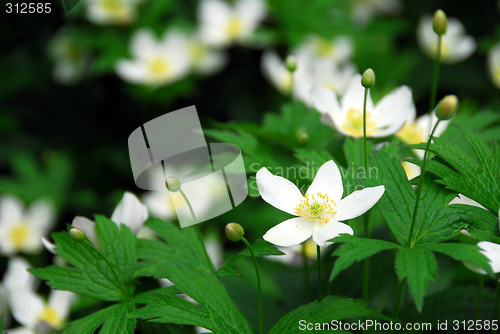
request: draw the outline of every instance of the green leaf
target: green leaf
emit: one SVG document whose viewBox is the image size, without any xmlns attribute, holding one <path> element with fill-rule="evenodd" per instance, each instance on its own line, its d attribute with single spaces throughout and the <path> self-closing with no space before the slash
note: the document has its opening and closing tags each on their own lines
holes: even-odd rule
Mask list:
<svg viewBox="0 0 500 334">
<path fill-rule="evenodd" d="M 165 269 L 167 278 L 171 281 L 183 292 L 200 304 L 199 307 L 176 296 L 162 295 L 155 295 L 158 299 L 158 304 L 150 304 L 144 308 L 136 311 L 130 316 L 148 319 L 160 322 L 171 322 L 179 324 L 189 324 L 204 327 L 211 330 L 216 333 L 235 334 L 254 333 L 250 325 L 237 308 L 227 293 L 223 285 L 218 281 L 217 277 L 203 271 L 196 271 L 174 264 L 164 261 L 157 261 Z"/>
<path fill-rule="evenodd" d="M 145 277 L 164 278 L 165 276 L 165 272 L 163 268 L 157 264 L 157 262 L 153 260 L 145 260 L 130 266 L 124 274 L 125 283 L 130 284 L 136 280 L 141 277 Z"/>
<path fill-rule="evenodd" d="M 111 266 L 97 249 L 89 242 L 78 243 L 73 240 L 67 232 L 61 232 L 59 233 L 53 233 L 52 236 L 57 246 L 57 252 L 60 257 L 66 260 L 76 268 L 54 266 L 43 268 L 28 270 L 34 275 L 44 280 L 48 280 L 47 284 L 57 289 L 63 290 L 67 290 L 83 294 L 89 297 L 105 301 L 121 301 L 127 299 L 128 293 L 125 289 L 123 283 L 123 273 L 117 272 L 116 268 Z"/>
<path fill-rule="evenodd" d="M 145 225 L 153 230 L 160 235 L 165 242 L 153 240 L 141 239 L 137 239 L 137 258 L 151 260 L 164 259 L 192 269 L 209 271 L 209 265 L 204 254 L 203 246 L 200 242 L 195 231 L 195 227 L 191 226 L 181 229 L 177 228 L 173 223 L 164 221 L 159 219 L 149 219 Z"/>
<path fill-rule="evenodd" d="M 333 320 L 339 320 L 357 317 L 368 316 L 372 316 L 391 321 L 391 319 L 373 310 L 366 308 L 368 302 L 361 300 L 345 299 L 339 296 L 327 296 L 320 302 L 316 301 L 302 306 L 287 314 L 274 325 L 269 334 L 279 334 L 312 333 L 316 330 L 307 330 L 307 328 L 301 328 L 300 323 L 329 323 Z M 330 328 L 332 331 L 334 328 Z"/>
<path fill-rule="evenodd" d="M 416 248 L 400 248 L 397 254 L 396 263 L 396 270 L 399 280 L 402 281 L 407 278 L 408 285 L 413 296 L 418 311 L 421 312 L 423 307 L 424 296 L 428 290 L 429 281 L 435 281 L 435 279 L 437 268 L 437 262 L 433 253 L 427 249 L 418 247 Z"/>
<path fill-rule="evenodd" d="M 127 316 L 134 311 L 134 304 L 122 303 L 121 304 L 117 304 L 92 314 L 83 318 L 72 322 L 68 329 L 68 334 L 93 334 L 98 327 L 102 326 L 99 332 L 101 334 L 133 334 L 137 319 Z"/>
<path fill-rule="evenodd" d="M 350 168 L 352 166 L 363 167 L 364 165 L 364 143 L 363 139 L 356 139 L 346 138 L 344 145 L 344 151 Z M 368 156 L 371 156 L 373 151 L 373 141 L 367 141 L 367 146 Z M 366 163 L 369 164 L 369 161 Z"/>
<path fill-rule="evenodd" d="M 384 250 L 395 249 L 401 248 L 400 246 L 389 242 L 380 240 L 363 238 L 358 238 L 347 234 L 343 234 L 338 237 L 331 240 L 337 243 L 344 243 L 332 254 L 335 256 L 339 256 L 335 263 L 334 267 L 330 276 L 330 282 L 343 270 L 352 265 L 355 261 L 359 261 L 371 256 Z"/>
<path fill-rule="evenodd" d="M 479 247 L 475 245 L 456 243 L 443 243 L 439 244 L 436 244 L 425 246 L 428 250 L 445 254 L 459 261 L 470 262 L 486 271 L 488 274 L 493 275 L 491 267 L 489 263 L 489 259 L 484 256 L 480 251 Z"/>
<path fill-rule="evenodd" d="M 158 300 L 152 295 L 157 294 L 178 294 L 183 293 L 175 286 L 167 286 L 169 287 L 164 287 L 148 291 L 138 294 L 133 298 L 133 302 L 136 303 L 145 304 L 154 303 Z"/>
<path fill-rule="evenodd" d="M 0 333 L 3 334 L 4 330 L 3 325 L 3 314 L 0 314 Z"/>
</svg>

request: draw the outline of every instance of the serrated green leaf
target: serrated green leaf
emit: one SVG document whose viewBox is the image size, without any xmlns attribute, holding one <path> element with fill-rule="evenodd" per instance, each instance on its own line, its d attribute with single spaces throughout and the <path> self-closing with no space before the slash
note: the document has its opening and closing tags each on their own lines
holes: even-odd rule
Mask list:
<svg viewBox="0 0 500 334">
<path fill-rule="evenodd" d="M 103 325 L 98 334 L 133 334 L 137 319 L 127 316 L 134 311 L 134 304 L 122 303 L 121 304 L 117 304 L 78 320 L 72 322 L 68 330 L 67 334 L 93 334 L 98 327 Z"/>
<path fill-rule="evenodd" d="M 241 274 L 239 271 L 237 266 L 233 263 L 227 263 L 222 266 L 216 271 L 216 275 L 219 277 L 230 277 L 241 276 Z"/>
<path fill-rule="evenodd" d="M 287 314 L 274 325 L 269 334 L 275 334 L 316 333 L 316 330 L 310 330 L 300 327 L 300 320 L 309 323 L 329 323 L 333 320 L 339 320 L 357 317 L 368 316 L 377 317 L 390 321 L 393 320 L 373 310 L 366 308 L 368 302 L 361 300 L 346 299 L 339 296 L 327 296 L 320 302 L 316 301 L 302 306 Z"/>
<path fill-rule="evenodd" d="M 359 167 L 364 167 L 364 143 L 363 139 L 356 139 L 346 138 L 344 145 L 344 150 L 349 166 L 353 165 Z M 372 155 L 373 149 L 373 144 L 371 141 L 367 141 L 367 146 L 368 156 Z M 369 162 L 366 163 L 369 164 Z"/>
<path fill-rule="evenodd" d="M 343 270 L 352 265 L 355 261 L 359 261 L 371 256 L 384 250 L 395 249 L 401 248 L 400 246 L 386 241 L 373 239 L 359 238 L 347 234 L 343 234 L 338 237 L 331 240 L 337 243 L 344 243 L 332 254 L 339 257 L 336 261 L 330 276 L 330 282 Z"/>
<path fill-rule="evenodd" d="M 168 294 L 166 295 L 178 294 L 183 293 L 175 286 L 167 286 L 169 287 L 164 287 L 144 292 L 135 296 L 134 297 L 132 301 L 135 303 L 145 304 L 154 303 L 157 301 L 154 297 L 153 294 Z"/>
<path fill-rule="evenodd" d="M 89 242 L 78 243 L 73 240 L 67 232 L 61 232 L 59 233 L 53 233 L 52 236 L 57 246 L 57 252 L 60 257 L 66 260 L 76 268 L 52 266 L 36 269 L 31 269 L 30 272 L 41 279 L 48 280 L 47 284 L 55 288 L 63 290 L 67 290 L 83 294 L 89 297 L 105 301 L 120 301 L 128 299 L 128 293 L 123 284 L 123 273 L 120 273 L 106 261 L 102 254 Z"/>
<path fill-rule="evenodd" d="M 396 270 L 399 280 L 402 281 L 407 278 L 408 285 L 413 296 L 418 311 L 422 312 L 424 297 L 428 289 L 429 281 L 435 281 L 435 279 L 437 268 L 437 262 L 434 255 L 431 251 L 424 248 L 415 247 L 417 248 L 400 248 L 397 254 L 396 263 Z"/>
<path fill-rule="evenodd" d="M 147 318 L 155 318 L 155 321 L 160 321 L 190 324 L 206 328 L 211 330 L 216 333 L 238 334 L 241 333 L 254 333 L 250 325 L 233 303 L 223 285 L 218 281 L 217 277 L 203 271 L 198 272 L 181 266 L 163 261 L 157 261 L 166 271 L 167 278 L 175 284 L 180 290 L 199 303 L 201 307 L 192 304 L 188 302 L 189 306 L 184 303 L 179 301 L 180 298 L 171 296 L 161 295 L 156 295 L 164 300 L 166 305 L 161 304 L 161 306 L 169 308 L 175 308 L 179 317 L 172 317 L 165 312 L 160 310 L 159 306 L 151 304 L 135 312 L 132 316 Z"/>
<path fill-rule="evenodd" d="M 125 283 L 129 284 L 141 277 L 145 277 L 164 278 L 165 274 L 164 270 L 153 260 L 145 260 L 128 267 L 124 274 Z"/>
</svg>

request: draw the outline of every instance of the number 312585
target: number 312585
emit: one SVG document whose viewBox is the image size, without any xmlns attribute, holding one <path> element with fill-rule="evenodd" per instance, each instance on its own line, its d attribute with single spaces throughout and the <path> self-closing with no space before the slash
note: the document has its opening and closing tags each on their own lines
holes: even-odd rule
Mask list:
<svg viewBox="0 0 500 334">
<path fill-rule="evenodd" d="M 51 11 L 50 2 L 46 2 L 48 3 L 16 3 L 14 4 L 10 3 L 6 3 L 6 12 L 7 14 L 14 13 L 21 13 L 19 14 L 28 13 L 50 13 Z"/>
</svg>

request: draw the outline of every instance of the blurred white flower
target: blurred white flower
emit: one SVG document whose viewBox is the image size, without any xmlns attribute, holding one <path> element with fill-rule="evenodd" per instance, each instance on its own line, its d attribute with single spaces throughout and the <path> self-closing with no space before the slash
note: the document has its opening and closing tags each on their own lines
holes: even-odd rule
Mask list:
<svg viewBox="0 0 500 334">
<path fill-rule="evenodd" d="M 9 293 L 12 293 L 14 291 L 35 291 L 38 284 L 36 277 L 26 271 L 32 267 L 28 261 L 21 257 L 15 256 L 9 259 L 8 266 L 3 279 L 3 284 Z"/>
<path fill-rule="evenodd" d="M 137 6 L 140 4 L 141 0 L 85 0 L 86 14 L 87 17 L 91 22 L 102 25 L 126 25 L 131 23 L 137 18 Z"/>
<path fill-rule="evenodd" d="M 354 0 L 349 2 L 353 7 L 352 17 L 355 22 L 361 25 L 365 25 L 371 21 L 373 17 L 380 13 L 386 15 L 393 15 L 397 14 L 402 10 L 403 4 L 398 0 Z"/>
<path fill-rule="evenodd" d="M 142 228 L 145 222 L 148 218 L 148 210 L 146 206 L 140 202 L 136 195 L 129 192 L 125 192 L 122 199 L 115 208 L 111 217 L 111 220 L 116 223 L 119 228 L 121 224 L 123 224 L 130 228 L 131 232 L 135 234 Z"/>
<path fill-rule="evenodd" d="M 339 104 L 336 93 L 332 90 L 316 84 L 311 91 L 311 97 L 314 107 L 323 114 L 322 121 L 335 128 L 344 135 L 357 138 L 363 137 L 363 105 L 365 88 L 361 84 L 361 75 L 358 74 L 353 77 L 350 82 L 348 87 Z M 410 114 L 416 113 L 411 91 L 407 86 L 401 86 L 380 100 L 375 107 L 369 93 L 367 98 L 366 115 L 366 131 L 367 137 L 384 137 L 393 134 L 401 128 Z"/>
<path fill-rule="evenodd" d="M 354 192 L 342 200 L 343 189 L 341 174 L 336 164 L 332 161 L 328 161 L 320 167 L 311 185 L 304 196 L 294 184 L 285 178 L 273 175 L 264 167 L 259 170 L 256 175 L 259 192 L 264 201 L 281 210 L 298 217 L 284 221 L 267 231 L 263 239 L 278 246 L 288 247 L 300 244 L 311 237 L 317 245 L 323 247 L 327 245 L 327 241 L 344 233 L 353 234 L 352 228 L 348 225 L 341 222 L 357 217 L 363 214 L 376 204 L 385 191 L 384 186 L 366 188 Z"/>
<path fill-rule="evenodd" d="M 49 44 L 48 51 L 50 56 L 54 61 L 53 77 L 56 82 L 67 85 L 75 84 L 81 80 L 84 74 L 88 59 L 88 54 L 74 36 L 67 30 L 62 30 L 56 34 Z"/>
<path fill-rule="evenodd" d="M 321 59 L 328 60 L 334 63 L 338 64 L 350 59 L 353 52 L 352 40 L 348 37 L 344 36 L 339 36 L 332 39 L 328 39 L 314 35 L 310 35 L 297 47 L 293 50 L 292 54 L 296 55 L 297 58 L 308 57 L 317 58 L 314 60 Z"/>
<path fill-rule="evenodd" d="M 492 47 L 488 53 L 487 62 L 487 64 L 491 80 L 497 88 L 500 88 L 500 43 L 497 43 Z"/>
<path fill-rule="evenodd" d="M 261 64 L 262 71 L 265 77 L 282 93 L 287 95 L 291 93 L 292 87 L 292 74 L 288 70 L 285 65 L 284 61 L 278 56 L 276 52 L 267 50 L 263 54 Z"/>
<path fill-rule="evenodd" d="M 200 24 L 200 36 L 203 42 L 209 45 L 220 47 L 226 46 L 235 41 L 243 42 L 249 38 L 251 34 L 265 17 L 267 10 L 267 6 L 263 0 L 237 0 L 233 5 L 221 0 L 202 0 L 198 10 L 198 17 Z"/>
<path fill-rule="evenodd" d="M 426 143 L 433 128 L 439 119 L 432 112 L 432 123 L 430 114 L 423 115 L 416 119 L 416 111 L 412 111 L 409 115 L 404 126 L 394 135 L 400 140 L 406 144 L 411 145 L 415 144 Z M 450 121 L 446 120 L 439 123 L 433 137 L 439 137 L 446 129 Z M 417 156 L 418 158 L 423 159 L 425 150 L 415 149 L 413 151 Z"/>
<path fill-rule="evenodd" d="M 449 18 L 448 21 L 447 32 L 442 36 L 441 55 L 441 62 L 449 64 L 460 62 L 469 57 L 476 50 L 476 43 L 473 37 L 465 35 L 465 29 L 461 22 L 454 18 Z M 428 15 L 424 15 L 420 21 L 417 30 L 417 39 L 420 47 L 426 55 L 433 59 L 435 58 L 438 40 L 438 36 L 433 30 L 433 18 Z"/>
<path fill-rule="evenodd" d="M 7 330 L 7 334 L 31 334 L 46 333 L 62 329 L 69 314 L 71 304 L 74 300 L 76 295 L 74 293 L 67 291 L 53 290 L 49 296 L 48 304 L 37 293 L 30 291 L 14 291 L 9 297 L 13 317 L 23 326 L 11 330 Z"/>
<path fill-rule="evenodd" d="M 5 256 L 9 256 L 19 252 L 23 252 L 33 254 L 41 250 L 42 246 L 41 238 L 48 233 L 54 224 L 55 213 L 53 207 L 48 201 L 41 199 L 30 205 L 29 209 L 25 210 L 23 203 L 18 198 L 8 195 L 0 197 L 0 253 Z"/>
<path fill-rule="evenodd" d="M 137 31 L 132 35 L 130 43 L 130 50 L 133 60 L 122 60 L 118 61 L 115 68 L 118 75 L 124 80 L 131 83 L 157 86 L 168 84 L 181 78 L 187 74 L 191 65 L 187 39 L 185 35 L 175 31 L 166 32 L 159 42 L 151 30 L 143 28 Z"/>
<path fill-rule="evenodd" d="M 204 75 L 209 75 L 214 73 L 218 71 L 225 65 L 227 61 L 227 57 L 223 52 L 214 49 L 204 44 L 198 36 L 194 35 L 195 36 L 187 36 L 187 46 L 190 59 L 191 63 L 191 69 L 195 72 Z"/>
</svg>

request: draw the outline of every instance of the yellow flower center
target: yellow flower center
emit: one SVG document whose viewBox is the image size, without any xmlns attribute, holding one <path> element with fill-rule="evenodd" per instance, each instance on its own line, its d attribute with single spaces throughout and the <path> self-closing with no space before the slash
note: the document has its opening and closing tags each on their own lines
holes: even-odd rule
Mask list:
<svg viewBox="0 0 500 334">
<path fill-rule="evenodd" d="M 100 0 L 99 5 L 103 11 L 106 11 L 110 13 L 118 15 L 122 13 L 124 9 L 124 5 L 123 1 L 117 0 Z"/>
<path fill-rule="evenodd" d="M 58 329 L 62 327 L 62 322 L 57 313 L 51 306 L 45 306 L 44 310 L 40 313 L 37 317 L 39 321 L 43 321 L 47 323 L 51 326 L 56 329 Z"/>
<path fill-rule="evenodd" d="M 193 42 L 194 43 L 189 43 L 188 48 L 190 57 L 192 61 L 195 66 L 199 65 L 205 56 L 205 50 L 201 44 Z"/>
<path fill-rule="evenodd" d="M 337 92 L 337 87 L 330 83 L 324 83 L 321 85 L 329 89 L 330 89 L 335 92 Z"/>
<path fill-rule="evenodd" d="M 11 242 L 13 246 L 17 249 L 22 249 L 26 244 L 29 234 L 29 225 L 23 222 L 20 222 L 11 228 L 8 233 Z"/>
<path fill-rule="evenodd" d="M 238 37 L 241 33 L 243 27 L 241 21 L 238 17 L 231 17 L 226 27 L 226 32 L 227 34 L 229 39 L 234 39 Z"/>
<path fill-rule="evenodd" d="M 328 223 L 330 220 L 330 215 L 335 215 L 334 207 L 337 207 L 334 201 L 329 199 L 328 195 L 324 195 L 321 193 L 317 193 L 316 196 L 311 194 L 307 194 L 295 208 L 296 215 L 310 221 L 322 223 Z"/>
<path fill-rule="evenodd" d="M 279 81 L 278 87 L 280 91 L 286 94 L 288 94 L 291 92 L 292 88 L 292 77 L 291 75 L 288 75 L 284 76 L 280 82 Z"/>
<path fill-rule="evenodd" d="M 426 141 L 424 133 L 424 129 L 415 122 L 406 123 L 401 130 L 396 133 L 396 137 L 402 141 L 409 145 L 422 143 Z"/>
<path fill-rule="evenodd" d="M 500 82 L 500 66 L 498 66 L 494 72 L 494 77 L 496 78 L 494 78 L 496 82 Z"/>
<path fill-rule="evenodd" d="M 345 122 L 342 126 L 343 130 L 355 136 L 363 136 L 363 113 L 361 109 L 350 108 L 347 113 L 347 118 Z M 369 135 L 376 133 L 376 123 L 371 118 L 370 112 L 366 111 L 366 134 Z"/>
<path fill-rule="evenodd" d="M 328 57 L 332 55 L 334 51 L 335 47 L 334 44 L 327 40 L 322 38 L 318 38 L 315 42 L 315 51 L 318 56 L 324 57 Z"/>
</svg>

